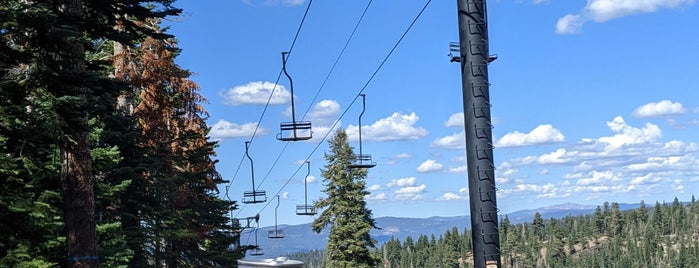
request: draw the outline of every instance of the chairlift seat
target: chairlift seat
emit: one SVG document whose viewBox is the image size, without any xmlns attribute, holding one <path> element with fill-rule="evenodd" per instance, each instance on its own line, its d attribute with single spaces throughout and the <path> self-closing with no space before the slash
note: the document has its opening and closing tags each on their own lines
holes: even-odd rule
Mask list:
<svg viewBox="0 0 699 268">
<path fill-rule="evenodd" d="M 273 239 L 285 238 L 284 237 L 284 235 L 283 230 L 279 229 L 274 229 L 272 230 L 268 230 L 268 238 Z"/>
<path fill-rule="evenodd" d="M 310 121 L 294 121 L 290 122 L 284 122 L 280 123 L 280 133 L 277 134 L 277 139 L 281 141 L 291 141 L 308 140 L 312 138 L 311 123 Z"/>
<path fill-rule="evenodd" d="M 246 204 L 263 203 L 267 201 L 266 196 L 266 191 L 262 190 L 257 190 L 253 191 L 245 191 L 244 193 L 244 197 L 242 201 L 242 202 Z"/>
<path fill-rule="evenodd" d="M 316 212 L 313 206 L 309 205 L 297 205 L 296 208 L 296 214 L 299 215 L 315 215 L 316 213 Z"/>
<path fill-rule="evenodd" d="M 350 168 L 371 168 L 377 165 L 375 161 L 373 163 L 371 155 L 367 154 L 356 154 L 355 157 L 354 161 L 347 166 Z"/>
<path fill-rule="evenodd" d="M 259 256 L 264 255 L 264 251 L 263 253 L 262 249 L 256 248 L 255 249 L 251 249 L 251 253 L 250 251 L 249 255 L 254 256 Z"/>
</svg>

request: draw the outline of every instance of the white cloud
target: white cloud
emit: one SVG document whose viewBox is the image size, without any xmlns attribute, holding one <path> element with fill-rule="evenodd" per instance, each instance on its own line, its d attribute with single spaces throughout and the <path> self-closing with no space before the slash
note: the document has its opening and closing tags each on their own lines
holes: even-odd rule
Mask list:
<svg viewBox="0 0 699 268">
<path fill-rule="evenodd" d="M 386 185 L 388 186 L 386 187 L 400 187 L 411 186 L 415 184 L 416 180 L 416 178 L 414 177 L 404 177 L 406 178 L 394 179 Z"/>
<path fill-rule="evenodd" d="M 569 14 L 559 18 L 556 24 L 556 34 L 573 34 L 580 33 L 583 25 L 586 20 L 579 15 Z"/>
<path fill-rule="evenodd" d="M 568 14 L 558 20 L 556 27 L 556 32 L 560 34 L 565 34 L 578 33 L 584 23 L 591 20 L 599 23 L 627 16 L 648 13 L 656 12 L 661 9 L 669 9 L 693 4 L 695 0 L 588 0 L 586 5 L 579 14 Z"/>
<path fill-rule="evenodd" d="M 459 113 L 452 114 L 450 117 L 444 124 L 445 127 L 464 127 L 464 114 L 463 112 L 459 112 Z"/>
<path fill-rule="evenodd" d="M 592 171 L 590 175 L 592 176 L 578 179 L 576 183 L 576 185 L 586 186 L 593 185 L 600 185 L 619 180 L 619 178 L 609 170 L 602 172 L 596 171 Z"/>
<path fill-rule="evenodd" d="M 440 171 L 443 167 L 443 165 L 431 159 L 428 159 L 422 163 L 417 167 L 417 171 L 423 173 Z"/>
<path fill-rule="evenodd" d="M 678 192 L 683 193 L 685 188 L 681 180 L 677 179 L 675 180 L 674 181 L 672 187 L 674 191 Z"/>
<path fill-rule="evenodd" d="M 253 104 L 265 104 L 269 101 L 269 105 L 278 105 L 288 103 L 291 99 L 290 92 L 286 90 L 284 86 L 275 84 L 275 83 L 264 81 L 255 81 L 242 85 L 236 86 L 223 93 L 224 104 L 238 106 L 236 105 Z M 274 94 L 272 94 L 272 90 L 274 90 Z"/>
<path fill-rule="evenodd" d="M 285 192 L 279 197 L 282 199 L 288 199 L 289 197 L 289 192 Z"/>
<path fill-rule="evenodd" d="M 212 125 L 209 134 L 210 138 L 214 140 L 219 140 L 227 138 L 250 137 L 252 136 L 258 123 L 247 123 L 242 125 L 238 125 L 222 119 Z M 262 128 L 258 128 L 256 135 L 263 135 L 266 131 Z"/>
<path fill-rule="evenodd" d="M 405 153 L 401 153 L 390 157 L 386 164 L 389 165 L 394 165 L 398 163 L 401 159 L 407 159 L 412 157 L 412 155 Z"/>
<path fill-rule="evenodd" d="M 462 132 L 440 138 L 434 141 L 429 145 L 432 147 L 440 147 L 455 150 L 465 150 L 465 132 Z"/>
<path fill-rule="evenodd" d="M 313 125 L 320 125 L 327 126 L 333 124 L 340 112 L 340 105 L 337 101 L 333 100 L 322 100 L 314 105 L 312 109 L 308 114 L 307 118 L 312 121 Z"/>
<path fill-rule="evenodd" d="M 694 182 L 699 170 L 699 160 L 697 156 L 699 144 L 675 140 L 660 142 L 662 132 L 659 127 L 652 124 L 646 124 L 641 127 L 631 126 L 620 116 L 606 123 L 613 135 L 594 138 L 583 138 L 578 142 L 535 156 L 528 156 L 510 159 L 503 162 L 498 167 L 496 180 L 503 196 L 523 198 L 534 195 L 538 198 L 559 198 L 569 196 L 576 196 L 591 200 L 620 198 L 628 192 L 641 199 L 646 199 L 661 195 L 671 195 L 689 188 L 685 182 Z M 514 178 L 515 170 L 520 169 L 530 171 L 546 169 L 549 173 L 548 178 L 560 173 L 560 182 L 554 182 L 548 187 L 529 182 L 531 178 Z M 509 186 L 513 180 L 517 186 Z"/>
<path fill-rule="evenodd" d="M 445 172 L 452 173 L 463 173 L 467 172 L 467 165 L 461 165 L 463 166 L 451 167 Z"/>
<path fill-rule="evenodd" d="M 557 195 L 558 188 L 554 184 L 550 183 L 547 183 L 542 185 L 534 184 L 517 184 L 514 188 L 502 189 L 497 193 L 507 196 L 513 194 L 536 194 L 535 197 L 538 198 L 546 198 L 561 197 L 565 195 Z"/>
<path fill-rule="evenodd" d="M 549 124 L 540 125 L 528 133 L 521 133 L 517 131 L 506 134 L 495 142 L 495 147 L 514 147 L 535 145 L 542 144 L 561 142 L 565 141 L 565 136 L 560 131 Z"/>
<path fill-rule="evenodd" d="M 463 197 L 455 193 L 450 192 L 446 192 L 448 193 L 444 193 L 440 198 L 439 196 L 438 200 L 459 200 L 464 199 Z"/>
<path fill-rule="evenodd" d="M 317 181 L 318 181 L 316 177 L 312 175 L 310 175 L 304 178 L 304 179 L 306 183 L 311 184 L 316 182 Z"/>
<path fill-rule="evenodd" d="M 325 126 L 317 124 L 313 124 L 313 121 L 312 123 L 312 128 L 311 132 L 312 138 L 306 141 L 306 142 L 311 143 L 317 143 L 321 141 L 326 135 L 332 135 L 333 132 L 341 125 L 338 121 L 338 124 L 332 124 Z M 307 135 L 309 134 L 300 133 L 298 134 L 302 134 L 299 136 Z M 335 125 L 334 129 L 331 125 Z"/>
<path fill-rule="evenodd" d="M 378 184 L 375 184 L 368 187 L 369 192 L 370 191 L 377 191 L 382 190 L 382 186 Z"/>
<path fill-rule="evenodd" d="M 382 193 L 378 193 L 374 195 L 369 195 L 365 197 L 368 200 L 387 200 L 388 198 L 388 197 L 385 192 L 384 194 L 382 191 Z"/>
<path fill-rule="evenodd" d="M 362 136 L 363 140 L 385 141 L 414 140 L 427 136 L 428 132 L 425 128 L 414 126 L 420 118 L 413 112 L 412 114 L 406 115 L 398 113 L 394 113 L 389 117 L 381 119 L 370 125 L 366 126 L 362 126 Z M 346 130 L 347 133 L 350 140 L 358 140 L 358 126 L 353 125 L 349 125 Z"/>
<path fill-rule="evenodd" d="M 395 191 L 394 190 L 395 198 L 395 199 L 402 200 L 417 200 L 422 199 L 422 195 L 421 194 L 425 191 L 426 187 L 426 185 L 425 184 L 421 184 L 417 186 L 411 186 L 403 187 Z"/>
<path fill-rule="evenodd" d="M 639 107 L 633 111 L 633 115 L 640 118 L 655 117 L 670 115 L 682 114 L 686 112 L 686 111 L 682 104 L 678 102 L 673 102 L 669 100 L 663 100 L 657 103 L 651 102 Z"/>
<path fill-rule="evenodd" d="M 617 116 L 611 122 L 607 122 L 608 127 L 614 132 L 618 134 L 610 137 L 603 137 L 599 138 L 599 141 L 607 144 L 609 149 L 615 149 L 627 145 L 631 145 L 654 142 L 658 140 L 661 137 L 662 133 L 659 127 L 653 124 L 647 123 L 644 128 L 635 128 L 627 124 L 621 116 Z"/>
<path fill-rule="evenodd" d="M 538 163 L 543 165 L 550 164 L 562 164 L 571 162 L 572 160 L 566 153 L 566 149 L 564 148 L 560 148 L 555 151 L 550 153 L 544 154 L 538 157 L 537 160 Z"/>
</svg>

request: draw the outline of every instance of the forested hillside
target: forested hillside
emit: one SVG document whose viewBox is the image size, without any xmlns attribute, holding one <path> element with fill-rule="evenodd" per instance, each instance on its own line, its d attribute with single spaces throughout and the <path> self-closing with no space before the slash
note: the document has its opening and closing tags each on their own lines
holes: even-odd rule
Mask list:
<svg viewBox="0 0 699 268">
<path fill-rule="evenodd" d="M 532 222 L 519 224 L 511 224 L 507 216 L 503 215 L 500 225 L 503 267 L 699 267 L 699 205 L 694 198 L 687 204 L 681 204 L 676 197 L 672 203 L 656 203 L 652 206 L 647 206 L 642 202 L 638 209 L 621 211 L 617 203 L 605 203 L 597 208 L 593 214 L 585 215 L 572 215 L 561 218 L 542 219 L 538 212 Z M 382 261 L 377 267 L 406 268 L 429 267 L 472 267 L 471 230 L 454 227 L 438 237 L 421 235 L 416 239 L 409 237 L 402 241 L 393 239 L 385 243 L 375 253 Z M 322 252 L 315 251 L 308 253 L 293 254 L 291 258 L 303 260 L 311 267 L 320 267 L 323 262 Z"/>
</svg>

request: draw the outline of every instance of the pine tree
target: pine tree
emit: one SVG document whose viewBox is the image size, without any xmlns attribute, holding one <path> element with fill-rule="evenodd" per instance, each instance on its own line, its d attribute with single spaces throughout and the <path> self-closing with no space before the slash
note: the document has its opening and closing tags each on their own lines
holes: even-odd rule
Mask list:
<svg viewBox="0 0 699 268">
<path fill-rule="evenodd" d="M 325 158 L 328 163 L 322 172 L 323 180 L 326 186 L 324 191 L 327 196 L 318 200 L 314 203 L 315 208 L 322 211 L 312 224 L 313 230 L 318 233 L 330 225 L 329 241 L 326 247 L 326 267 L 373 267 L 377 262 L 368 249 L 375 248 L 375 241 L 371 238 L 369 233 L 372 228 L 377 228 L 371 214 L 371 210 L 367 209 L 364 198 L 369 192 L 365 190 L 365 181 L 367 173 L 365 169 L 347 169 L 354 156 L 352 148 L 348 144 L 347 135 L 344 130 L 338 128 L 332 139 L 328 142 L 331 152 L 325 154 Z"/>
<path fill-rule="evenodd" d="M 543 240 L 544 238 L 544 229 L 545 231 L 544 221 L 541 216 L 540 212 L 536 212 L 534 216 L 534 218 L 532 224 L 533 233 L 537 240 Z"/>
<path fill-rule="evenodd" d="M 228 248 L 238 238 L 232 236 L 225 215 L 234 208 L 234 203 L 217 198 L 216 186 L 224 182 L 215 169 L 215 162 L 211 159 L 216 143 L 209 142 L 206 137 L 208 130 L 205 122 L 206 112 L 200 104 L 206 101 L 198 92 L 199 87 L 189 79 L 190 73 L 175 64 L 175 58 L 179 52 L 175 38 L 157 39 L 149 35 L 137 48 L 125 48 L 115 55 L 117 77 L 128 83 L 137 93 L 133 114 L 139 134 L 137 151 L 144 152 L 147 156 L 140 165 L 142 170 L 124 198 L 141 202 L 125 208 L 124 213 L 130 217 L 124 222 L 136 251 L 131 265 L 142 265 L 153 262 L 171 267 L 186 266 L 218 266 L 233 263 L 240 257 L 240 252 L 233 252 Z M 157 32 L 159 28 L 159 20 L 145 20 L 147 26 Z"/>
</svg>

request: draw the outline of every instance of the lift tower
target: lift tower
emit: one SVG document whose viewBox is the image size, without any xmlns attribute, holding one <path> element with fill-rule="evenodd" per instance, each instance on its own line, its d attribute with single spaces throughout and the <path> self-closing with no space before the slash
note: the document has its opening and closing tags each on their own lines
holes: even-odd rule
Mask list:
<svg viewBox="0 0 699 268">
<path fill-rule="evenodd" d="M 451 59 L 460 63 L 462 76 L 462 88 L 466 143 L 470 206 L 473 246 L 474 268 L 501 267 L 498 222 L 498 212 L 496 199 L 495 172 L 493 153 L 492 131 L 489 95 L 488 64 L 497 57 L 489 56 L 486 8 L 486 0 L 457 0 L 459 35 L 459 59 Z"/>
</svg>

